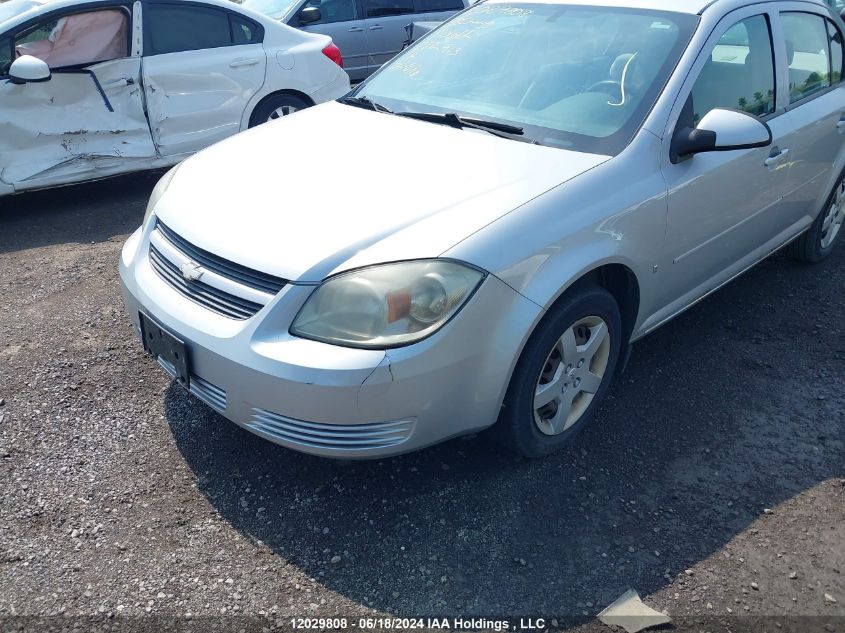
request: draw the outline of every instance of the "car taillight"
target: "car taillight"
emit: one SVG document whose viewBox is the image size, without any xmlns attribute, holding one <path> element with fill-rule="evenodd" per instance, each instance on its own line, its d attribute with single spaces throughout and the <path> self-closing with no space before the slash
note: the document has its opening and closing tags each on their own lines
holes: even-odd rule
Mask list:
<svg viewBox="0 0 845 633">
<path fill-rule="evenodd" d="M 321 52 L 338 65 L 342 67 L 343 63 L 342 55 L 340 49 L 333 43 L 329 43 Z"/>
</svg>

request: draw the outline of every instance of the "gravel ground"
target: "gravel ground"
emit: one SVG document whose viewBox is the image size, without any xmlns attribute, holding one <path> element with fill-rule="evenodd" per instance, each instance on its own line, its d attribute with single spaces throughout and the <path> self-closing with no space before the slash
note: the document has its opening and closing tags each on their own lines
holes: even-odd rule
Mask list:
<svg viewBox="0 0 845 633">
<path fill-rule="evenodd" d="M 61 620 L 160 630 L 161 618 L 192 616 L 191 622 L 220 623 L 236 630 L 297 615 L 540 616 L 586 631 L 609 630 L 591 618 L 628 588 L 637 588 L 646 603 L 695 630 L 774 630 L 792 621 L 796 629 L 845 632 L 845 245 L 825 264 L 807 268 L 777 255 L 637 345 L 628 371 L 613 389 L 595 423 L 564 453 L 539 461 L 521 460 L 483 439 L 458 440 L 412 455 L 377 462 L 343 463 L 312 458 L 272 445 L 236 427 L 182 391 L 147 357 L 133 337 L 119 297 L 116 261 L 123 240 L 140 222 L 155 173 L 0 200 L 0 628 L 7 630 L 39 622 L 9 616 L 81 616 L 95 620 Z"/>
</svg>

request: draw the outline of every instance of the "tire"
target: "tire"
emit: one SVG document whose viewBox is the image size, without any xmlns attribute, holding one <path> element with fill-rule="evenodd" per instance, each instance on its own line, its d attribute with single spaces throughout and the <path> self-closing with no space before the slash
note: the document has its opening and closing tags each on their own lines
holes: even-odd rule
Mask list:
<svg viewBox="0 0 845 633">
<path fill-rule="evenodd" d="M 286 94 L 277 94 L 267 98 L 258 105 L 251 116 L 249 127 L 251 128 L 292 113 L 310 107 L 312 104 L 297 96 Z"/>
<path fill-rule="evenodd" d="M 790 246 L 789 254 L 795 260 L 808 263 L 818 263 L 828 257 L 837 243 L 845 232 L 845 174 L 842 174 L 818 216 L 809 229 L 796 239 Z"/>
<path fill-rule="evenodd" d="M 602 401 L 617 369 L 623 342 L 623 332 L 619 307 L 611 294 L 601 287 L 590 287 L 563 297 L 546 315 L 534 331 L 520 357 L 508 388 L 499 418 L 493 430 L 495 438 L 506 447 L 526 457 L 535 458 L 547 455 L 560 449 L 568 443 L 587 425 Z M 541 408 L 535 408 L 535 396 L 540 404 L 547 398 L 555 398 Z M 569 410 L 561 409 L 561 405 L 570 406 Z"/>
</svg>

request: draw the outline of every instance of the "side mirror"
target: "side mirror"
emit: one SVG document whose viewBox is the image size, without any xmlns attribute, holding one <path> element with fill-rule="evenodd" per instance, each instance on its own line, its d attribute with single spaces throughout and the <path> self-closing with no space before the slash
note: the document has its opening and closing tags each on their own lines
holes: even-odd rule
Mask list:
<svg viewBox="0 0 845 633">
<path fill-rule="evenodd" d="M 321 10 L 317 7 L 313 6 L 305 6 L 299 13 L 299 21 L 301 25 L 305 25 L 314 23 L 320 21 L 322 18 Z"/>
<path fill-rule="evenodd" d="M 742 111 L 725 109 L 714 109 L 707 113 L 695 128 L 681 127 L 677 129 L 672 141 L 671 156 L 673 164 L 699 153 L 720 151 L 730 151 L 766 147 L 772 143 L 772 134 L 769 126 L 752 115 Z"/>
<path fill-rule="evenodd" d="M 51 80 L 51 72 L 49 67 L 46 62 L 33 56 L 23 55 L 15 60 L 11 65 L 9 69 L 9 74 L 11 82 L 15 84 L 21 84 L 37 82 L 45 82 Z"/>
</svg>

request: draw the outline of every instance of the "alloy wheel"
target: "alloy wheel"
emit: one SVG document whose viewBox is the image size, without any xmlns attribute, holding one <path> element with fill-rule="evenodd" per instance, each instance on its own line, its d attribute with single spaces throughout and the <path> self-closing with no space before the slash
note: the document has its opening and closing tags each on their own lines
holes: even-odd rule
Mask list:
<svg viewBox="0 0 845 633">
<path fill-rule="evenodd" d="M 299 109 L 295 106 L 289 106 L 288 105 L 277 108 L 271 112 L 267 120 L 268 122 L 296 112 Z"/>
<path fill-rule="evenodd" d="M 845 178 L 837 184 L 837 186 L 823 222 L 820 239 L 820 244 L 822 249 L 828 248 L 834 241 L 838 235 L 845 221 Z"/>
<path fill-rule="evenodd" d="M 536 384 L 533 407 L 536 427 L 545 435 L 557 435 L 572 427 L 583 416 L 602 384 L 608 367 L 611 347 L 611 339 L 608 327 L 604 320 L 596 316 L 590 316 L 579 320 L 567 329 L 555 343 L 547 358 Z"/>
</svg>

